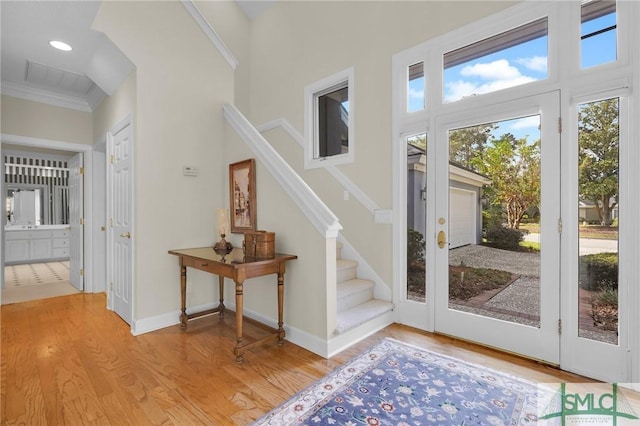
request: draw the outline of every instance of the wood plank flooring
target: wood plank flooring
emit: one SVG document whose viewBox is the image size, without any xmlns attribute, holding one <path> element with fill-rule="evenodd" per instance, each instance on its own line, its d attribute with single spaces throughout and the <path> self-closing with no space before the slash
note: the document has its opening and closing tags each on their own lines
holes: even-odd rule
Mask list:
<svg viewBox="0 0 640 426">
<path fill-rule="evenodd" d="M 247 352 L 243 366 L 236 364 L 234 355 L 235 335 L 233 314 L 221 319 L 216 315 L 190 321 L 187 332 L 175 326 L 135 337 L 131 335 L 129 326 L 114 313 L 106 310 L 105 294 L 78 294 L 10 305 L 1 307 L 0 419 L 1 425 L 236 425 L 246 425 L 383 338 L 389 337 L 540 382 L 584 382 L 588 380 L 538 363 L 471 344 L 397 325 L 388 327 L 329 360 L 320 357 L 289 342 L 280 347 L 271 343 Z M 245 334 L 249 340 L 261 337 L 264 331 L 246 323 Z"/>
</svg>

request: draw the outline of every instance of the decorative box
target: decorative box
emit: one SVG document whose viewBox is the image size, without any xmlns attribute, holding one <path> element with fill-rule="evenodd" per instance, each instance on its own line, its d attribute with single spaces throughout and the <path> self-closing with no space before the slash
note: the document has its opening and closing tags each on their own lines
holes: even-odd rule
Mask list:
<svg viewBox="0 0 640 426">
<path fill-rule="evenodd" d="M 260 230 L 258 231 L 251 231 L 245 232 L 243 246 L 245 256 L 252 258 L 273 258 L 275 254 L 275 233 Z"/>
</svg>

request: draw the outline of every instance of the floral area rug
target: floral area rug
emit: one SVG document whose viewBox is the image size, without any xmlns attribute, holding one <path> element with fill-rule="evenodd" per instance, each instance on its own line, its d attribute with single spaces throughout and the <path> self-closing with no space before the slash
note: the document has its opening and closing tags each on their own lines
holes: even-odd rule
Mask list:
<svg viewBox="0 0 640 426">
<path fill-rule="evenodd" d="M 349 426 L 366 425 L 535 425 L 537 421 L 537 387 L 534 383 L 493 370 L 387 338 L 351 361 L 302 391 L 252 424 L 256 425 L 345 425 Z"/>
</svg>

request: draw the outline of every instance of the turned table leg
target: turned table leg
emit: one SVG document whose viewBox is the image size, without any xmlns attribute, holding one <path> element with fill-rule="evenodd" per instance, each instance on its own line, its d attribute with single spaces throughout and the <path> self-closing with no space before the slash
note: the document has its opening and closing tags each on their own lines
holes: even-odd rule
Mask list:
<svg viewBox="0 0 640 426">
<path fill-rule="evenodd" d="M 285 333 L 283 326 L 283 319 L 284 285 L 284 273 L 278 273 L 277 278 L 278 282 L 277 286 L 278 302 L 278 345 L 282 345 L 284 341 Z"/>
<path fill-rule="evenodd" d="M 181 328 L 186 328 L 187 324 L 186 301 L 186 297 L 187 267 L 183 265 L 181 260 L 180 271 L 180 275 L 181 307 L 181 313 L 180 318 Z"/>
<path fill-rule="evenodd" d="M 236 363 L 243 363 L 242 351 L 243 327 L 243 282 L 236 281 L 236 325 L 237 341 L 236 345 L 234 349 L 234 353 L 236 356 Z"/>
<path fill-rule="evenodd" d="M 224 277 L 220 275 L 219 276 L 219 317 L 224 317 L 224 312 L 225 308 L 224 303 Z"/>
</svg>

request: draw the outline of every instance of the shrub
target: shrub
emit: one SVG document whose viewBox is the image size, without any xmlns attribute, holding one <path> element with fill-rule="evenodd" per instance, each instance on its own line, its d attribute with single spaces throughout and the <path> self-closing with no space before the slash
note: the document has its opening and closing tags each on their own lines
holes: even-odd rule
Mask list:
<svg viewBox="0 0 640 426">
<path fill-rule="evenodd" d="M 618 290 L 618 258 L 617 253 L 598 253 L 596 254 L 584 255 L 579 257 L 579 282 L 581 287 L 587 290 L 594 291 L 600 291 L 606 289 Z"/>
<path fill-rule="evenodd" d="M 407 264 L 410 266 L 418 261 L 424 261 L 425 249 L 425 243 L 424 236 L 418 231 L 414 229 L 408 228 L 407 251 Z"/>
<path fill-rule="evenodd" d="M 502 214 L 502 209 L 498 206 L 490 206 L 483 209 L 482 212 L 482 218 L 485 229 L 488 229 L 494 226 L 500 225 L 503 221 Z"/>
<path fill-rule="evenodd" d="M 495 225 L 487 229 L 485 237 L 488 245 L 501 249 L 512 250 L 518 250 L 520 242 L 523 240 L 523 233 L 519 230 L 507 228 L 501 225 Z"/>
</svg>

